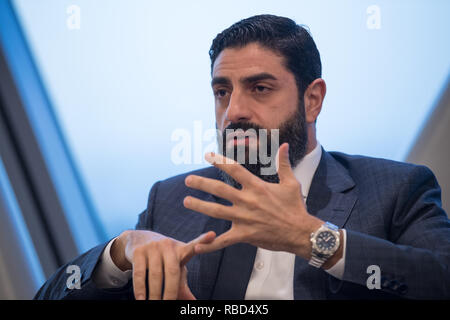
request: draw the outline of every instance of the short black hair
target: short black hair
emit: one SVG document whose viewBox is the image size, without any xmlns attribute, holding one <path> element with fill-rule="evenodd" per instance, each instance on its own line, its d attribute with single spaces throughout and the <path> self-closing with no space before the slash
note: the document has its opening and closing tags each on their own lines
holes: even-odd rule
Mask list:
<svg viewBox="0 0 450 320">
<path fill-rule="evenodd" d="M 315 43 L 307 29 L 289 18 L 265 14 L 250 17 L 242 20 L 234 24 L 217 35 L 213 41 L 209 52 L 211 63 L 211 74 L 212 72 L 214 63 L 219 54 L 226 48 L 239 48 L 251 43 L 257 43 L 264 47 L 272 50 L 283 57 L 285 61 L 285 67 L 292 72 L 295 77 L 297 86 L 300 94 L 299 99 L 303 102 L 303 94 L 310 83 L 316 79 L 321 77 L 321 64 L 320 55 Z"/>
</svg>

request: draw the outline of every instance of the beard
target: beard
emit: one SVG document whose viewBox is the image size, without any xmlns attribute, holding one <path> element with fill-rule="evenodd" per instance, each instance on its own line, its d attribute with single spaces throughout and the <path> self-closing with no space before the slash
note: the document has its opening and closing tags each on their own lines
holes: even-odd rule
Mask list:
<svg viewBox="0 0 450 320">
<path fill-rule="evenodd" d="M 274 183 L 279 183 L 279 178 L 277 173 L 269 174 L 262 173 L 269 168 L 275 168 L 276 154 L 279 146 L 286 142 L 289 144 L 289 161 L 294 168 L 306 154 L 307 142 L 307 129 L 303 103 L 296 109 L 295 113 L 279 126 L 278 137 L 273 140 L 272 130 L 265 129 L 256 124 L 249 122 L 244 122 L 230 123 L 223 131 L 221 135 L 217 137 L 219 146 L 219 152 L 223 155 L 227 156 L 231 153 L 232 157 L 229 157 L 238 162 L 253 174 L 267 182 Z M 257 152 L 252 153 L 256 155 L 256 161 L 249 161 L 250 148 L 249 144 L 245 144 L 245 157 L 239 157 L 239 148 L 232 143 L 230 147 L 227 146 L 227 130 L 235 131 L 239 129 L 246 131 L 250 129 L 257 133 Z M 222 170 L 220 170 L 221 175 L 224 182 L 238 189 L 243 188 L 234 178 Z M 266 133 L 267 139 L 267 145 L 261 145 L 261 132 Z M 264 151 L 266 155 L 263 160 L 261 154 Z M 245 158 L 243 162 L 237 159 L 241 160 Z"/>
</svg>

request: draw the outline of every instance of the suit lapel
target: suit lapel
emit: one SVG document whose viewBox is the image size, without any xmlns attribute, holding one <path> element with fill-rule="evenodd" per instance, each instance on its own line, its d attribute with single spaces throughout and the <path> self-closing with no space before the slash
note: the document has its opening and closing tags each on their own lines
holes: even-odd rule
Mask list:
<svg viewBox="0 0 450 320">
<path fill-rule="evenodd" d="M 257 248 L 254 246 L 244 243 L 238 243 L 224 249 L 222 260 L 217 278 L 216 285 L 213 292 L 212 299 L 225 300 L 244 300 L 247 287 L 252 271 Z"/>
<path fill-rule="evenodd" d="M 322 150 L 322 157 L 312 181 L 307 201 L 308 212 L 323 220 L 331 222 L 339 227 L 343 227 L 357 199 L 356 194 L 353 189 L 355 185 L 352 179 L 348 174 L 346 169 L 341 165 L 328 153 Z M 352 190 L 349 192 L 345 191 Z"/>
<path fill-rule="evenodd" d="M 354 188 L 355 184 L 344 167 L 337 162 L 330 154 L 322 150 L 322 157 L 312 181 L 307 201 L 307 208 L 308 212 L 324 221 L 328 221 L 336 225 L 340 228 L 344 226 L 357 200 L 356 192 Z M 296 256 L 294 272 L 294 299 L 326 299 L 326 291 L 327 279 L 325 271 L 309 266 L 307 261 Z"/>
</svg>

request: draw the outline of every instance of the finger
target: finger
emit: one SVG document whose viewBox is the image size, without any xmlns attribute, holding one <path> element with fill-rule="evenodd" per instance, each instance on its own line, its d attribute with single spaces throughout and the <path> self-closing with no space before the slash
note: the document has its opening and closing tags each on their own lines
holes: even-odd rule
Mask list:
<svg viewBox="0 0 450 320">
<path fill-rule="evenodd" d="M 145 286 L 147 267 L 147 260 L 144 255 L 140 253 L 135 251 L 132 261 L 132 273 L 134 293 L 136 300 L 145 300 L 146 296 L 146 284 Z"/>
<path fill-rule="evenodd" d="M 183 204 L 186 208 L 205 214 L 211 217 L 228 220 L 232 220 L 237 218 L 236 214 L 232 211 L 231 207 L 208 201 L 201 200 L 192 196 L 188 196 L 184 198 Z"/>
<path fill-rule="evenodd" d="M 213 179 L 194 175 L 190 175 L 185 179 L 185 183 L 188 187 L 203 191 L 228 200 L 234 203 L 239 199 L 239 193 L 240 191 L 221 181 Z"/>
<path fill-rule="evenodd" d="M 205 244 L 201 243 L 195 245 L 195 254 L 202 254 L 211 252 L 219 250 L 223 248 L 239 242 L 240 242 L 240 238 L 235 235 L 235 233 L 231 230 L 224 233 L 218 237 L 213 241 L 211 243 Z"/>
<path fill-rule="evenodd" d="M 149 267 L 148 276 L 149 298 L 151 300 L 160 300 L 161 296 L 163 277 L 163 265 L 162 256 L 159 250 L 153 250 L 151 255 L 148 258 Z"/>
<path fill-rule="evenodd" d="M 180 285 L 180 277 L 181 275 L 180 264 L 173 247 L 169 247 L 167 250 L 163 250 L 162 256 L 163 254 L 164 276 L 164 289 L 163 300 L 174 300 L 177 298 Z"/>
<path fill-rule="evenodd" d="M 291 165 L 289 158 L 289 147 L 288 143 L 283 143 L 279 148 L 276 156 L 277 168 L 278 175 L 281 183 L 291 180 L 295 178 Z"/>
<path fill-rule="evenodd" d="M 205 159 L 210 163 L 219 169 L 227 173 L 243 186 L 255 183 L 261 180 L 251 173 L 241 165 L 237 162 L 229 158 L 227 158 L 219 154 L 213 152 L 209 152 L 205 154 Z"/>
<path fill-rule="evenodd" d="M 215 232 L 211 231 L 201 235 L 195 239 L 192 240 L 188 243 L 180 247 L 180 253 L 179 258 L 181 262 L 181 265 L 184 266 L 195 254 L 195 245 L 200 243 L 204 243 L 204 244 L 212 242 L 215 238 L 216 236 Z"/>
<path fill-rule="evenodd" d="M 187 271 L 188 271 L 186 267 L 183 267 L 182 270 L 181 279 L 178 297 L 177 299 L 180 300 L 196 300 L 195 296 L 192 293 L 188 285 L 187 278 Z"/>
</svg>

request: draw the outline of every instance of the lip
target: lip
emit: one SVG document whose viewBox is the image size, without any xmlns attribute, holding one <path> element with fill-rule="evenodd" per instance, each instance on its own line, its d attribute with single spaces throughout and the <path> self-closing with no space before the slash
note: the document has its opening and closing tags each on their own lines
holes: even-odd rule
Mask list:
<svg viewBox="0 0 450 320">
<path fill-rule="evenodd" d="M 244 136 L 246 137 L 239 137 L 234 139 L 233 142 L 233 143 L 235 146 L 240 145 L 249 145 L 250 139 L 253 137 Z"/>
<path fill-rule="evenodd" d="M 227 144 L 231 141 L 229 140 L 234 140 L 235 144 L 240 141 L 247 143 L 251 140 L 249 139 L 257 139 L 257 136 L 255 132 L 251 131 L 248 130 L 244 132 L 243 130 L 237 130 L 227 135 L 226 140 Z"/>
</svg>

